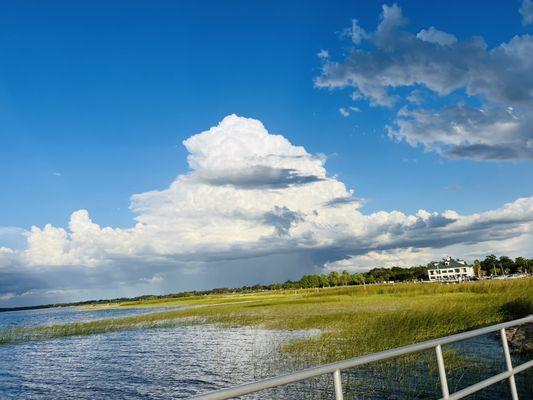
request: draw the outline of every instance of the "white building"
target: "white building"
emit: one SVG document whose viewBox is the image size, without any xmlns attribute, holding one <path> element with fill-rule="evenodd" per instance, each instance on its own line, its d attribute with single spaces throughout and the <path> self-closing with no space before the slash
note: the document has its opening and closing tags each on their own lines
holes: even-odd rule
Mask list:
<svg viewBox="0 0 533 400">
<path fill-rule="evenodd" d="M 473 267 L 468 265 L 464 260 L 454 259 L 449 256 L 438 262 L 433 262 L 428 265 L 428 275 L 430 281 L 455 282 L 459 282 L 473 279 L 475 275 Z"/>
</svg>

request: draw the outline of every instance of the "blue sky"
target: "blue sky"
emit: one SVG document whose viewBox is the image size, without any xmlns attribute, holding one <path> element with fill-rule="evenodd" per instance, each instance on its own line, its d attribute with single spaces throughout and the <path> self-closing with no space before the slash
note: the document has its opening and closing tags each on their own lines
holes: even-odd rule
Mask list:
<svg viewBox="0 0 533 400">
<path fill-rule="evenodd" d="M 482 160 L 477 157 L 449 157 L 443 154 L 456 144 L 447 143 L 445 148 L 430 139 L 413 147 L 406 141 L 414 132 L 399 131 L 400 142 L 389 137 L 387 126 L 393 126 L 406 97 L 417 85 L 400 85 L 394 88 L 400 102 L 392 107 L 373 105 L 370 97 L 355 101 L 349 99 L 354 86 L 346 82 L 334 89 L 316 87 L 316 78 L 324 75 L 326 61 L 316 54 L 326 49 L 332 62 L 342 64 L 357 45 L 342 33 L 355 17 L 364 32 L 373 32 L 380 21 L 383 1 L 319 2 L 296 1 L 162 2 L 132 1 L 53 2 L 26 1 L 6 3 L 0 16 L 0 116 L 0 227 L 15 227 L 25 231 L 48 224 L 66 228 L 73 212 L 88 209 L 91 219 L 103 227 L 130 228 L 136 223 L 130 205 L 130 196 L 167 188 L 179 174 L 188 174 L 187 151 L 181 141 L 217 125 L 226 115 L 235 114 L 261 121 L 269 133 L 280 134 L 295 146 L 303 146 L 310 155 L 326 155 L 327 175 L 344 183 L 361 202 L 357 210 L 366 215 L 397 210 L 411 216 L 421 209 L 442 213 L 451 209 L 464 216 L 499 208 L 533 193 L 533 169 L 529 155 L 502 160 Z M 480 35 L 490 50 L 515 37 L 533 33 L 533 28 L 519 12 L 522 2 L 435 2 L 407 1 L 397 3 L 409 23 L 403 28 L 414 34 L 431 26 L 454 35 L 458 43 Z M 470 97 L 462 87 L 445 95 L 428 94 L 430 106 L 439 108 L 459 104 L 484 108 L 484 92 Z M 0 246 L 23 252 L 27 233 L 14 237 L 10 234 L 0 235 Z M 315 258 L 332 263 L 353 253 L 347 250 L 342 256 Z M 360 109 L 344 118 L 338 109 L 351 107 Z M 372 42 L 362 43 L 359 49 L 372 53 Z M 518 139 L 527 143 L 532 134 L 525 132 Z"/>
<path fill-rule="evenodd" d="M 482 163 L 474 161 L 450 161 L 403 143 L 397 144 L 385 137 L 384 124 L 392 118 L 390 111 L 366 106 L 363 112 L 344 119 L 337 110 L 348 103 L 347 93 L 316 90 L 312 85 L 321 65 L 316 55 L 322 48 L 342 51 L 337 32 L 350 25 L 352 16 L 369 28 L 376 25 L 382 2 L 268 2 L 233 1 L 228 3 L 112 2 L 73 3 L 69 2 L 31 2 L 7 4 L 0 18 L 1 80 L 0 102 L 2 111 L 0 169 L 3 194 L 0 198 L 1 224 L 26 227 L 48 223 L 66 225 L 71 211 L 85 207 L 103 224 L 129 226 L 133 218 L 128 209 L 130 194 L 166 186 L 177 174 L 187 169 L 182 141 L 232 113 L 260 119 L 273 132 L 280 133 L 314 153 L 328 154 L 328 171 L 338 175 L 364 199 L 368 211 L 398 209 L 409 213 L 421 208 L 436 210 L 450 208 L 467 213 L 491 208 L 533 192 L 533 170 L 530 163 Z M 415 31 L 432 25 L 461 37 L 481 35 L 493 46 L 524 30 L 515 3 L 436 2 L 430 9 L 417 1 L 401 4 Z"/>
</svg>

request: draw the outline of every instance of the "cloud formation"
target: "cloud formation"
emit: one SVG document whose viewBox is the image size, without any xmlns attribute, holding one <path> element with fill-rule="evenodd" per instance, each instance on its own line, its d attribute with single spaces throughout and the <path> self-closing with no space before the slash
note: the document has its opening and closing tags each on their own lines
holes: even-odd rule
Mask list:
<svg viewBox="0 0 533 400">
<path fill-rule="evenodd" d="M 533 23 L 533 1 L 531 0 L 523 0 L 522 4 L 519 10 L 520 13 L 522 17 L 522 21 L 524 25 L 531 24 Z"/>
<path fill-rule="evenodd" d="M 354 101 L 368 101 L 371 106 L 399 108 L 397 117 L 388 129 L 391 136 L 415 146 L 419 145 L 448 157 L 493 161 L 533 159 L 533 131 L 530 127 L 533 108 L 533 37 L 527 34 L 514 37 L 509 41 L 490 49 L 481 37 L 459 40 L 453 34 L 439 30 L 432 26 L 415 33 L 406 30 L 407 21 L 398 5 L 383 6 L 380 22 L 374 32 L 365 32 L 354 19 L 351 29 L 352 49 L 342 61 L 334 61 L 328 54 L 322 57 L 322 73 L 314 81 L 318 88 L 340 89 L 351 88 Z M 424 98 L 418 95 L 420 88 L 436 94 L 439 100 L 423 108 Z M 530 2 L 525 0 L 520 11 L 525 21 L 529 18 Z M 402 98 L 399 91 L 406 88 L 414 89 L 410 96 Z M 457 104 L 456 97 L 463 96 L 463 104 Z"/>
<path fill-rule="evenodd" d="M 34 299 L 39 295 L 60 298 L 130 295 L 150 291 L 157 292 L 285 279 L 315 268 L 344 264 L 348 258 L 364 266 L 363 260 L 380 261 L 379 254 L 395 254 L 411 260 L 407 255 L 422 251 L 444 249 L 459 245 L 480 249 L 513 249 L 512 241 L 533 232 L 533 198 L 518 199 L 495 210 L 469 215 L 461 215 L 454 211 L 432 212 L 420 210 L 414 216 L 395 211 L 365 214 L 360 211 L 361 204 L 340 180 L 327 174 L 324 158 L 310 154 L 303 147 L 293 145 L 284 136 L 272 134 L 257 120 L 230 115 L 214 127 L 185 140 L 190 170 L 179 176 L 165 189 L 132 195 L 130 208 L 136 214 L 135 225 L 126 229 L 103 227 L 92 221 L 87 209 L 72 212 L 68 228 L 45 225 L 23 233 L 27 240 L 26 247 L 19 249 L 0 247 L 0 294 L 5 302 L 14 302 L 21 298 Z"/>
</svg>

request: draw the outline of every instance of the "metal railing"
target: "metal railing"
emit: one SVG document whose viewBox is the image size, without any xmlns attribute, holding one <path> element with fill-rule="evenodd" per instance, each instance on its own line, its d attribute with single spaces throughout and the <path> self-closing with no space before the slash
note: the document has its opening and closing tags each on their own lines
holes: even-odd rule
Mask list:
<svg viewBox="0 0 533 400">
<path fill-rule="evenodd" d="M 533 321 L 533 315 L 524 318 L 436 339 L 384 351 L 303 370 L 251 383 L 235 386 L 231 388 L 214 391 L 206 394 L 195 396 L 190 399 L 199 400 L 225 400 L 271 388 L 289 384 L 328 374 L 333 374 L 335 400 L 343 400 L 343 393 L 341 377 L 341 371 L 347 369 L 377 361 L 384 360 L 428 349 L 435 348 L 442 395 L 441 400 L 451 400 L 460 399 L 503 380 L 508 379 L 512 400 L 518 400 L 518 397 L 514 375 L 533 366 L 533 359 L 516 367 L 512 366 L 511 358 L 505 329 Z M 506 365 L 506 371 L 451 394 L 449 392 L 444 361 L 441 346 L 489 333 L 500 331 L 501 338 Z"/>
</svg>

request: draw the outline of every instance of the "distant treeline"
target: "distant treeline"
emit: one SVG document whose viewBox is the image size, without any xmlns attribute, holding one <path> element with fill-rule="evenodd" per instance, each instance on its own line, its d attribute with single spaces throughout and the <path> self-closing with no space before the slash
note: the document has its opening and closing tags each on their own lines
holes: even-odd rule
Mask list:
<svg viewBox="0 0 533 400">
<path fill-rule="evenodd" d="M 489 255 L 483 261 L 475 260 L 472 266 L 477 277 L 485 276 L 522 273 L 533 272 L 533 259 L 527 259 L 522 257 L 518 257 L 514 260 L 506 256 L 502 256 L 498 258 L 494 255 Z"/>
<path fill-rule="evenodd" d="M 81 302 L 52 304 L 30 307 L 0 308 L 0 312 L 4 311 L 23 310 L 57 307 L 77 306 L 107 304 L 188 297 L 214 294 L 247 293 L 259 291 L 290 289 L 317 288 L 395 282 L 424 281 L 428 279 L 428 266 L 397 267 L 387 268 L 374 268 L 367 272 L 351 274 L 347 271 L 338 272 L 334 271 L 324 274 L 312 274 L 304 275 L 297 281 L 288 280 L 283 283 L 276 283 L 264 285 L 243 286 L 239 288 L 216 288 L 208 290 L 183 292 L 161 295 L 146 295 L 130 298 L 125 297 L 112 299 L 89 300 Z M 475 273 L 478 277 L 520 273 L 533 271 L 533 259 L 518 257 L 514 260 L 506 256 L 497 257 L 489 254 L 483 261 L 475 260 L 473 265 Z"/>
</svg>

